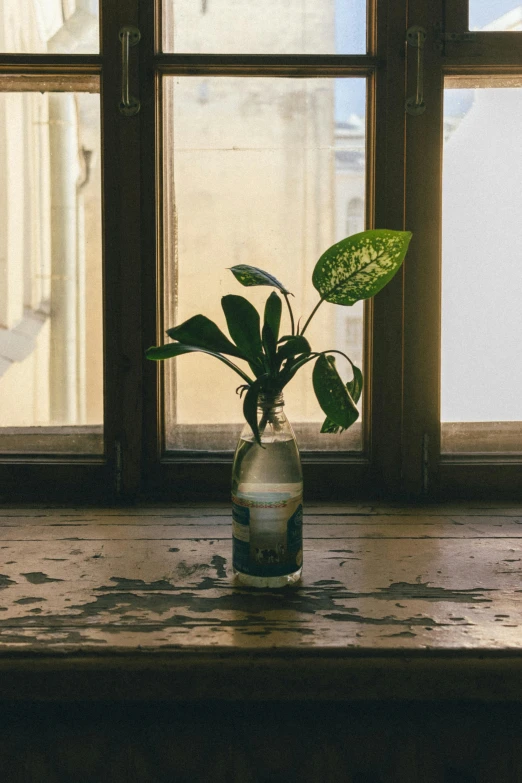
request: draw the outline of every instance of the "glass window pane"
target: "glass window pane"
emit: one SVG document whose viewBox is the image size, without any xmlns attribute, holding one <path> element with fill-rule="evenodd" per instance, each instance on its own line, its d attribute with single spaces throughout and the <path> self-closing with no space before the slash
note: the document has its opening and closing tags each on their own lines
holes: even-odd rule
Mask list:
<svg viewBox="0 0 522 783">
<path fill-rule="evenodd" d="M 0 52 L 13 53 L 53 53 L 62 54 L 99 53 L 99 15 L 98 0 L 23 0 L 0 0 Z"/>
<path fill-rule="evenodd" d="M 366 0 L 331 0 L 319 3 L 315 0 L 205 0 L 163 0 L 163 50 L 167 51 L 200 53 L 301 54 L 358 54 L 366 52 Z"/>
<path fill-rule="evenodd" d="M 319 299 L 311 281 L 312 270 L 323 251 L 340 239 L 364 228 L 365 179 L 365 80 L 167 77 L 164 84 L 166 265 L 165 274 L 165 329 L 200 312 L 216 321 L 224 332 L 228 333 L 220 301 L 222 296 L 231 293 L 247 296 L 262 313 L 270 288 L 261 287 L 242 288 L 227 268 L 240 263 L 258 266 L 275 275 L 295 294 L 292 303 L 296 316 L 307 317 Z M 233 449 L 242 423 L 242 403 L 235 391 L 242 379 L 212 357 L 194 354 L 166 362 L 166 441 L 168 449 Z M 362 445 L 360 422 L 341 436 L 318 434 L 324 417 L 312 391 L 311 364 L 301 370 L 285 390 L 287 413 L 296 430 L 301 449 L 361 449 Z M 323 304 L 306 334 L 315 350 L 340 347 L 362 366 L 363 306 L 346 308 Z M 285 307 L 282 335 L 291 330 Z"/>
<path fill-rule="evenodd" d="M 445 88 L 445 129 L 443 181 L 442 338 L 442 383 L 441 414 L 444 451 L 521 451 L 522 396 L 520 392 L 522 381 L 522 311 L 520 304 L 522 280 L 520 215 L 522 211 L 522 163 L 519 153 L 520 124 L 522 120 L 522 81 L 518 78 L 518 87 L 491 86 L 496 80 L 486 77 L 480 81 L 454 79 Z"/>
<path fill-rule="evenodd" d="M 26 452 L 102 453 L 103 448 L 102 425 L 103 418 L 101 233 L 100 120 L 99 95 L 80 92 L 0 92 L 0 353 L 0 453 Z"/>
<path fill-rule="evenodd" d="M 522 5 L 514 0 L 470 0 L 469 5 L 469 30 L 500 31 L 516 31 L 522 29 Z"/>
</svg>

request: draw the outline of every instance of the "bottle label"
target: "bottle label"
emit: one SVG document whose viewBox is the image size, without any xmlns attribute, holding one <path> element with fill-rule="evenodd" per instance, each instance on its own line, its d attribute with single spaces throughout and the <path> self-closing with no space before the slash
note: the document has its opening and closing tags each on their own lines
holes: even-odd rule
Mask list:
<svg viewBox="0 0 522 783">
<path fill-rule="evenodd" d="M 282 576 L 293 573 L 302 566 L 302 525 L 303 519 L 302 494 L 291 496 L 281 493 L 265 493 L 256 495 L 240 494 L 232 496 L 233 536 L 233 565 L 236 571 L 250 575 L 263 577 Z"/>
</svg>

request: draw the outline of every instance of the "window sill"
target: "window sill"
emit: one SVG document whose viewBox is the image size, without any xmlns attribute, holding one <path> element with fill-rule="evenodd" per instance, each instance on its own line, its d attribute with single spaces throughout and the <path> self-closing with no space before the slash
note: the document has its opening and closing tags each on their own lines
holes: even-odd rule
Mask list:
<svg viewBox="0 0 522 783">
<path fill-rule="evenodd" d="M 305 517 L 305 575 L 301 587 L 267 592 L 234 588 L 230 573 L 230 527 L 228 506 L 196 505 L 140 508 L 82 509 L 3 508 L 1 529 L 3 562 L 0 577 L 0 700 L 165 700 L 216 699 L 253 700 L 443 700 L 522 701 L 521 570 L 520 546 L 522 507 L 478 504 L 416 507 L 309 504 Z"/>
</svg>

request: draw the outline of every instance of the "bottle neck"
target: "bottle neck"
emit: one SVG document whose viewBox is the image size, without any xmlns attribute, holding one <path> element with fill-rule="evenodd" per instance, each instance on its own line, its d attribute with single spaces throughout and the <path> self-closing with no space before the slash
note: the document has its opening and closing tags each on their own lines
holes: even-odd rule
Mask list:
<svg viewBox="0 0 522 783">
<path fill-rule="evenodd" d="M 270 412 L 279 413 L 283 413 L 284 401 L 282 392 L 272 393 L 263 392 L 259 394 L 257 405 L 259 411 L 266 413 Z"/>
<path fill-rule="evenodd" d="M 288 421 L 284 411 L 284 402 L 282 392 L 272 393 L 261 392 L 258 397 L 257 417 L 259 429 L 260 438 L 263 443 L 273 443 L 277 441 L 286 441 L 295 439 L 293 431 Z M 245 424 L 245 432 L 247 439 L 252 437 L 252 432 L 249 424 Z"/>
</svg>

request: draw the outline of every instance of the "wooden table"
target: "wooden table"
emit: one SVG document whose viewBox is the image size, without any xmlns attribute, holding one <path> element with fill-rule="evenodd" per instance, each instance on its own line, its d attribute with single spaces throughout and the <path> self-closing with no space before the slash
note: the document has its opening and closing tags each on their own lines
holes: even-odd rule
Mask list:
<svg viewBox="0 0 522 783">
<path fill-rule="evenodd" d="M 261 734 L 274 723 L 259 716 L 288 713 L 313 738 L 340 725 L 338 709 L 353 728 L 355 709 L 359 728 L 367 720 L 367 733 L 358 734 L 359 778 L 338 759 L 324 780 L 349 780 L 423 781 L 482 780 L 480 769 L 466 767 L 471 778 L 448 778 L 448 742 L 442 767 L 432 766 L 417 774 L 411 760 L 377 768 L 371 746 L 378 719 L 382 739 L 417 711 L 413 726 L 425 726 L 413 745 L 425 748 L 430 716 L 443 714 L 446 728 L 459 713 L 463 721 L 483 715 L 474 741 L 483 747 L 486 728 L 489 743 L 500 725 L 518 727 L 508 745 L 495 745 L 511 771 L 500 774 L 498 758 L 485 779 L 522 781 L 522 755 L 518 747 L 522 693 L 522 507 L 475 503 L 464 506 L 310 505 L 305 509 L 304 577 L 301 586 L 270 591 L 240 588 L 233 584 L 231 569 L 231 520 L 228 506 L 191 506 L 96 509 L 4 508 L 1 513 L 0 624 L 0 700 L 18 707 L 22 727 L 29 704 L 53 710 L 57 704 L 111 704 L 119 710 L 146 710 L 161 703 L 177 721 L 176 737 L 191 713 L 200 728 L 220 703 L 229 702 L 224 715 L 255 708 Z M 223 773 L 223 780 L 257 780 L 247 753 L 243 774 Z M 333 744 L 328 758 L 337 757 L 344 740 Z M 310 760 L 299 774 L 303 781 L 314 767 Z M 230 736 L 237 735 L 237 722 L 231 721 Z M 460 727 L 468 742 L 471 729 Z M 194 769 L 186 780 L 200 779 Z M 162 780 L 157 768 L 150 780 Z M 229 759 L 242 757 L 236 747 Z M 104 780 L 99 770 L 92 780 Z"/>
</svg>

